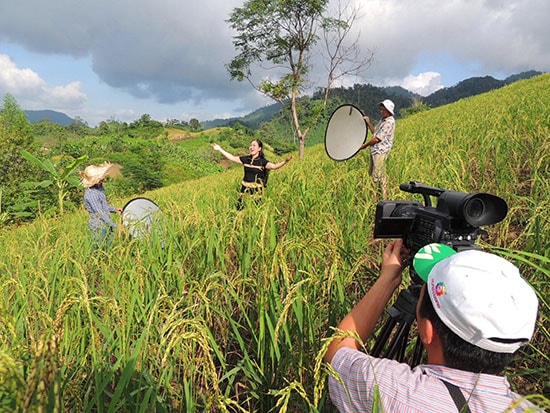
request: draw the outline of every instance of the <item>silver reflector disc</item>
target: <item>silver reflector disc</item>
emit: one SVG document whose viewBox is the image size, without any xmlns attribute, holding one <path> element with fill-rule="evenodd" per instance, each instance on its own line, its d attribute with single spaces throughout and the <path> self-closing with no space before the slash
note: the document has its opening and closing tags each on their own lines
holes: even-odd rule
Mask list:
<svg viewBox="0 0 550 413">
<path fill-rule="evenodd" d="M 346 104 L 339 107 L 334 111 L 329 120 L 325 134 L 325 148 L 327 153 L 330 158 L 336 161 L 343 161 L 351 158 L 359 151 L 361 146 L 366 140 L 368 129 L 362 113 L 359 109 L 350 104 Z"/>
</svg>

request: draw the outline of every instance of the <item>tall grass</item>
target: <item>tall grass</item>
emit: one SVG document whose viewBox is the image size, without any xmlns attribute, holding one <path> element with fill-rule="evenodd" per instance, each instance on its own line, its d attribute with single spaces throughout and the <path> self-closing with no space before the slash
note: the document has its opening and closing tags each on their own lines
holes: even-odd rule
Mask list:
<svg viewBox="0 0 550 413">
<path fill-rule="evenodd" d="M 360 154 L 348 161 L 337 164 L 326 157 L 321 145 L 309 149 L 304 161 L 295 161 L 273 173 L 262 203 L 235 210 L 241 169 L 147 193 L 163 210 L 162 224 L 149 240 L 129 239 L 122 231 L 108 251 L 91 253 L 84 211 L 54 220 L 44 220 L 0 233 L 0 410 L 5 411 L 263 411 L 332 411 L 325 386 L 327 372 L 321 358 L 331 330 L 374 281 L 384 240 L 372 240 L 376 193 L 368 174 L 367 154 Z M 534 340 L 508 372 L 515 388 L 527 394 L 549 394 L 549 298 L 550 272 L 549 172 L 550 76 L 545 75 L 399 121 L 395 145 L 388 164 L 391 181 L 390 199 L 415 199 L 397 188 L 399 183 L 416 179 L 433 186 L 468 192 L 490 192 L 507 199 L 511 210 L 504 221 L 491 228 L 483 245 L 515 262 L 538 292 L 541 313 Z"/>
</svg>

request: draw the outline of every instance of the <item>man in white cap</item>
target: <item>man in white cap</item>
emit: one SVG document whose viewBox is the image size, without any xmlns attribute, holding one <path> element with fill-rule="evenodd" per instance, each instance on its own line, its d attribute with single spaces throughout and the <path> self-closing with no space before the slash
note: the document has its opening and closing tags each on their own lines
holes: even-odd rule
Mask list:
<svg viewBox="0 0 550 413">
<path fill-rule="evenodd" d="M 123 209 L 112 206 L 108 204 L 103 183 L 112 166 L 110 163 L 104 163 L 100 165 L 90 165 L 80 174 L 81 183 L 86 189 L 84 195 L 84 205 L 90 216 L 89 223 L 89 227 L 92 232 L 93 244 L 94 249 L 110 242 L 114 229 L 116 225 L 110 217 L 110 213 L 121 213 Z"/>
<path fill-rule="evenodd" d="M 477 413 L 508 412 L 541 411 L 512 391 L 506 377 L 500 375 L 513 358 L 517 350 L 531 339 L 536 324 L 538 303 L 536 293 L 520 275 L 518 268 L 501 257 L 475 249 L 440 255 L 440 244 L 429 244 L 415 255 L 423 254 L 434 261 L 418 273 L 424 281 L 416 310 L 418 333 L 427 354 L 427 362 L 412 369 L 407 364 L 383 358 L 375 358 L 361 351 L 362 345 L 351 335 L 357 335 L 364 343 L 370 337 L 387 303 L 401 283 L 403 270 L 408 253 L 401 240 L 396 240 L 388 244 L 383 254 L 380 276 L 364 297 L 339 324 L 336 337 L 330 342 L 325 358 L 332 366 L 336 374 L 329 378 L 329 390 L 332 403 L 342 412 L 368 412 L 372 411 L 434 413 L 468 412 Z"/>
<path fill-rule="evenodd" d="M 381 119 L 375 128 L 368 116 L 364 116 L 367 125 L 373 136 L 371 139 L 363 144 L 359 149 L 364 149 L 370 146 L 370 168 L 369 172 L 372 177 L 373 181 L 381 186 L 383 198 L 387 198 L 387 176 L 385 168 L 385 162 L 392 147 L 394 138 L 395 126 L 394 109 L 395 105 L 391 100 L 387 99 L 378 104 L 381 114 Z"/>
</svg>

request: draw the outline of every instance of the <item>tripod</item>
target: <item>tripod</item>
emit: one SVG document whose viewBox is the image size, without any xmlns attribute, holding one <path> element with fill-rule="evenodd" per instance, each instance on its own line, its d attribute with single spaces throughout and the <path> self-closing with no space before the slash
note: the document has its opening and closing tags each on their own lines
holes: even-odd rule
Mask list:
<svg viewBox="0 0 550 413">
<path fill-rule="evenodd" d="M 400 362 L 404 361 L 408 344 L 410 329 L 416 318 L 416 305 L 418 301 L 421 287 L 421 284 L 414 283 L 406 289 L 400 292 L 394 304 L 386 310 L 390 317 L 386 322 L 382 329 L 380 334 L 376 341 L 370 354 L 376 357 L 382 356 L 382 357 L 396 360 Z M 420 364 L 423 348 L 420 340 L 417 336 L 409 365 L 413 367 Z M 396 330 L 393 335 L 391 333 Z"/>
</svg>

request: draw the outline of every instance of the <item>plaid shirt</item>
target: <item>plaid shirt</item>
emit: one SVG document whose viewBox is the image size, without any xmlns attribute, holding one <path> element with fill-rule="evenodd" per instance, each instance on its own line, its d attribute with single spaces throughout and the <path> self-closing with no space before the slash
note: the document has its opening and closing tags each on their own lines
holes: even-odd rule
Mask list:
<svg viewBox="0 0 550 413">
<path fill-rule="evenodd" d="M 97 229 L 105 227 L 105 226 L 115 228 L 116 224 L 112 220 L 110 216 L 110 212 L 117 212 L 117 208 L 108 205 L 103 185 L 98 184 L 98 185 L 93 186 L 86 189 L 84 195 L 84 206 L 90 215 L 89 226 L 90 229 Z"/>
<path fill-rule="evenodd" d="M 389 153 L 392 147 L 393 143 L 395 128 L 395 119 L 392 115 L 379 122 L 374 132 L 373 136 L 381 140 L 376 144 L 371 146 L 370 151 L 370 155 Z"/>
<path fill-rule="evenodd" d="M 441 379 L 453 384 L 461 389 L 472 413 L 501 413 L 510 407 L 511 403 L 521 397 L 511 391 L 509 383 L 505 377 L 467 372 L 438 365 L 421 365 L 411 370 L 407 364 L 387 359 L 375 358 L 359 351 L 343 347 L 338 350 L 333 359 L 331 364 L 342 380 L 346 388 L 333 377 L 329 377 L 329 390 L 332 403 L 342 412 L 373 412 L 374 387 L 377 383 L 384 412 L 429 413 L 457 413 L 458 409 Z M 522 412 L 533 405 L 524 401 L 519 407 L 509 412 Z"/>
</svg>

